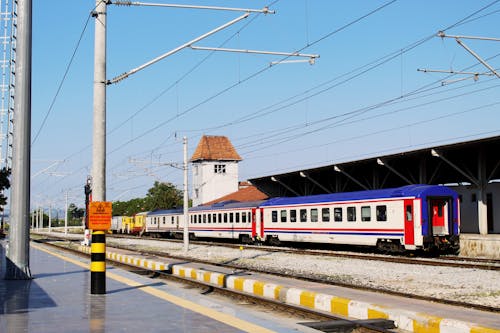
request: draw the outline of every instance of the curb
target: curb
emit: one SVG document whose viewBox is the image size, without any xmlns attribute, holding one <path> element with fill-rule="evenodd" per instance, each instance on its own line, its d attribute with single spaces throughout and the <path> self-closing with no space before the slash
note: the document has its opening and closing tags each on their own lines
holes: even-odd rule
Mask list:
<svg viewBox="0 0 500 333">
<path fill-rule="evenodd" d="M 305 290 L 232 275 L 208 271 L 194 268 L 180 264 L 174 264 L 146 259 L 135 256 L 120 254 L 112 252 L 106 252 L 106 258 L 112 261 L 156 271 L 165 271 L 175 276 L 211 284 L 219 287 L 237 291 L 268 299 L 342 316 L 358 319 L 392 319 L 398 328 L 416 333 L 500 333 L 499 329 L 488 328 L 477 324 L 463 321 L 435 316 L 423 313 L 402 310 L 326 294 L 318 293 Z M 89 254 L 91 253 L 90 247 L 79 245 L 79 251 Z"/>
</svg>

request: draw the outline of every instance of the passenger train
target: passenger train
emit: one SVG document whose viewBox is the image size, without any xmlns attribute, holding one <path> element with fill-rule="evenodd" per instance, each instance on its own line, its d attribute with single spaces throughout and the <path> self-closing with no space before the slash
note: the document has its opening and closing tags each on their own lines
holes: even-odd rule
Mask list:
<svg viewBox="0 0 500 333">
<path fill-rule="evenodd" d="M 188 228 L 190 238 L 202 237 L 236 239 L 243 243 L 263 242 L 274 245 L 284 242 L 301 242 L 371 246 L 385 252 L 398 252 L 420 250 L 444 253 L 459 253 L 459 226 L 460 222 L 459 199 L 457 193 L 445 186 L 429 185 L 410 185 L 398 188 L 294 197 L 278 197 L 262 201 L 246 202 L 223 202 L 211 205 L 190 208 L 188 214 L 189 223 Z M 142 232 L 153 236 L 183 238 L 184 218 L 182 209 L 175 210 L 159 210 L 147 213 Z"/>
</svg>

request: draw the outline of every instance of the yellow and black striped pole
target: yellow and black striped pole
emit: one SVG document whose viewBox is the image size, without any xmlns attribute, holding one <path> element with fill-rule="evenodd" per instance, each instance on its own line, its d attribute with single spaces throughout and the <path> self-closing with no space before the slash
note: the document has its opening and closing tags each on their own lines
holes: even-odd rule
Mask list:
<svg viewBox="0 0 500 333">
<path fill-rule="evenodd" d="M 92 231 L 91 252 L 91 294 L 106 294 L 106 254 L 105 235 L 105 231 Z"/>
</svg>

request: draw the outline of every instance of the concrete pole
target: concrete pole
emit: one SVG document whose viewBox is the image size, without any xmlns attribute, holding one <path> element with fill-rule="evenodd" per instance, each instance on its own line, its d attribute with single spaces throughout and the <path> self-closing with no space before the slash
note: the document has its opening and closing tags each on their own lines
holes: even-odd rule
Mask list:
<svg viewBox="0 0 500 333">
<path fill-rule="evenodd" d="M 184 154 L 183 173 L 184 180 L 183 185 L 183 203 L 184 225 L 183 236 L 184 252 L 188 253 L 189 247 L 189 227 L 188 204 L 188 172 L 187 149 L 187 137 L 183 137 L 183 152 Z"/>
<path fill-rule="evenodd" d="M 66 192 L 65 197 L 65 223 L 64 234 L 67 235 L 68 229 L 68 192 Z"/>
<path fill-rule="evenodd" d="M 43 217 L 44 217 L 43 211 L 43 207 L 40 207 L 38 212 L 39 214 L 39 223 L 38 228 L 40 232 L 41 228 L 42 230 L 44 226 L 44 221 Z"/>
<path fill-rule="evenodd" d="M 93 201 L 105 201 L 106 196 L 105 189 L 106 183 L 105 178 L 106 164 L 105 166 L 106 144 L 106 50 L 106 2 L 101 0 L 96 0 L 96 8 L 93 14 L 95 18 L 94 66 L 94 91 L 93 114 L 93 146 L 92 185 L 92 191 Z"/>
<path fill-rule="evenodd" d="M 100 0 L 96 0 L 96 8 L 93 14 L 95 18 L 94 64 L 94 78 L 93 131 L 93 153 L 92 157 L 93 161 L 92 174 L 92 201 L 106 201 L 106 182 L 105 178 L 106 168 L 106 67 L 106 1 Z M 93 231 L 92 238 L 91 256 L 97 260 L 100 259 L 103 261 L 91 262 L 91 294 L 106 294 L 105 255 L 105 233 L 101 231 Z"/>
<path fill-rule="evenodd" d="M 15 72 L 16 78 L 15 95 L 12 157 L 11 200 L 10 214 L 9 249 L 6 264 L 6 279 L 32 279 L 29 265 L 29 220 L 30 196 L 30 166 L 31 157 L 30 153 L 31 137 L 31 70 L 32 40 L 32 0 L 17 0 L 17 35 Z"/>
<path fill-rule="evenodd" d="M 49 205 L 48 220 L 48 232 L 50 233 L 52 230 L 51 221 L 52 223 L 51 218 L 51 202 Z"/>
</svg>

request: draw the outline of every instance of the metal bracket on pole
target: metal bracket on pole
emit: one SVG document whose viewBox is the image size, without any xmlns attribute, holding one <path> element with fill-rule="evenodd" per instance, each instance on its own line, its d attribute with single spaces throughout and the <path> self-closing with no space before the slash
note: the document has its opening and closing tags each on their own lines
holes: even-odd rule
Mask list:
<svg viewBox="0 0 500 333">
<path fill-rule="evenodd" d="M 198 37 L 164 54 L 157 57 L 142 65 L 120 75 L 112 79 L 107 81 L 106 84 L 111 84 L 116 83 L 141 70 L 165 58 L 178 52 L 183 49 L 188 47 L 195 43 L 216 33 L 248 17 L 250 13 L 245 13 L 245 14 L 235 19 Z"/>
<path fill-rule="evenodd" d="M 309 62 L 310 64 L 314 64 L 316 59 L 320 57 L 318 54 L 304 54 L 296 52 L 285 52 L 263 51 L 258 50 L 238 49 L 223 48 L 209 47 L 205 47 L 190 45 L 190 48 L 194 50 L 200 50 L 217 51 L 228 52 L 241 53 L 256 54 L 277 55 L 289 57 L 301 57 L 310 58 L 307 60 L 287 60 L 271 62 L 271 65 L 286 63 L 297 62 Z"/>
<path fill-rule="evenodd" d="M 139 6 L 162 7 L 176 8 L 187 9 L 201 9 L 212 10 L 231 11 L 235 11 L 251 13 L 276 14 L 276 11 L 270 10 L 267 6 L 262 9 L 233 8 L 212 6 L 203 6 L 189 5 L 171 4 L 149 3 L 138 2 L 130 1 L 111 1 L 111 0 L 106 3 L 120 6 Z"/>
<path fill-rule="evenodd" d="M 488 41 L 500 41 L 500 38 L 481 37 L 473 36 L 451 35 L 446 35 L 443 31 L 439 31 L 437 34 L 438 37 L 445 38 L 454 38 L 459 45 L 461 46 L 474 57 L 490 71 L 483 73 L 459 72 L 451 71 L 429 70 L 425 70 L 417 69 L 418 71 L 427 72 L 438 72 L 454 74 L 461 74 L 472 75 L 473 80 L 477 81 L 480 75 L 487 75 L 491 76 L 494 75 L 500 79 L 500 74 L 475 52 L 462 41 L 462 39 L 468 39 Z M 460 79 L 449 81 L 443 81 L 442 84 L 446 84 L 461 81 L 470 78 L 471 77 Z"/>
</svg>

